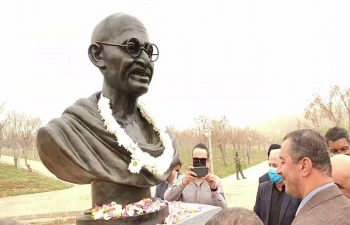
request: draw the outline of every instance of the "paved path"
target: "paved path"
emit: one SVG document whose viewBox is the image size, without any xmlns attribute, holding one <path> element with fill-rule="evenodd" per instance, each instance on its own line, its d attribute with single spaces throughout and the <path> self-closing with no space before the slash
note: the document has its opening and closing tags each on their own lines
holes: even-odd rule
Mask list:
<svg viewBox="0 0 350 225">
<path fill-rule="evenodd" d="M 19 196 L 0 198 L 0 217 L 11 217 L 38 214 L 47 214 L 61 212 L 83 211 L 91 207 L 91 190 L 90 185 L 76 185 L 73 187 L 65 190 Z M 229 207 L 237 206 L 244 207 L 249 209 L 253 208 L 258 185 L 258 177 L 265 173 L 268 169 L 267 162 L 264 162 L 244 170 L 243 172 L 247 179 L 243 180 L 236 180 L 236 176 L 234 175 L 223 178 L 222 180 L 227 201 Z M 28 160 L 33 170 L 50 177 L 58 179 L 46 169 L 41 162 Z M 1 156 L 0 162 L 8 164 L 13 164 L 13 158 L 8 156 Z M 21 167 L 25 168 L 24 159 L 21 163 Z M 153 196 L 155 188 L 153 186 L 152 190 Z"/>
</svg>

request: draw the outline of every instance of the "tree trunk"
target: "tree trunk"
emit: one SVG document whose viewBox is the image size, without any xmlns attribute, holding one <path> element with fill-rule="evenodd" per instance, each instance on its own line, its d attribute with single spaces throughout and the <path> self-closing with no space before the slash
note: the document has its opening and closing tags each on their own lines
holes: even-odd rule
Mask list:
<svg viewBox="0 0 350 225">
<path fill-rule="evenodd" d="M 25 164 L 27 167 L 29 172 L 33 172 L 32 171 L 31 167 L 27 160 L 27 157 L 23 158 L 25 159 Z"/>
<path fill-rule="evenodd" d="M 18 159 L 19 158 L 14 157 L 14 162 L 15 168 L 18 168 L 18 163 L 17 165 Z"/>
<path fill-rule="evenodd" d="M 243 150 L 244 148 L 243 156 L 244 154 L 244 159 L 246 163 L 246 165 L 249 165 L 248 162 L 247 152 L 248 150 L 247 146 L 244 146 Z"/>
<path fill-rule="evenodd" d="M 221 153 L 223 161 L 225 166 L 227 166 L 226 157 L 226 153 L 225 149 L 221 146 L 219 146 L 219 149 Z"/>
<path fill-rule="evenodd" d="M 35 146 L 33 141 L 32 145 L 33 153 L 33 160 L 35 160 L 35 149 L 36 151 Z"/>
<path fill-rule="evenodd" d="M 26 167 L 27 167 L 29 172 L 33 172 L 32 171 L 31 167 L 27 160 L 27 154 L 28 148 L 26 147 L 24 148 L 23 149 L 23 155 L 25 162 Z"/>
<path fill-rule="evenodd" d="M 13 151 L 14 152 L 14 156 L 13 154 L 14 160 L 15 168 L 20 168 L 20 159 L 18 155 L 20 154 L 18 154 L 19 150 L 18 152 L 18 147 L 17 145 Z"/>
<path fill-rule="evenodd" d="M 251 162 L 250 158 L 251 152 L 251 145 L 249 142 L 247 152 L 246 151 L 247 156 L 246 154 L 247 158 L 247 165 L 250 166 Z"/>
<path fill-rule="evenodd" d="M 250 154 L 249 152 L 247 155 L 247 161 L 249 163 L 247 163 L 249 167 L 251 163 L 251 159 Z"/>
</svg>

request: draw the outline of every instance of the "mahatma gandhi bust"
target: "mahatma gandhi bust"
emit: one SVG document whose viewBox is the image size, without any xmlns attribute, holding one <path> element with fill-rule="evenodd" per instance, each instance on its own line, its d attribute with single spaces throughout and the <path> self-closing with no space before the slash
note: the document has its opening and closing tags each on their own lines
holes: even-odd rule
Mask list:
<svg viewBox="0 0 350 225">
<path fill-rule="evenodd" d="M 106 18 L 96 26 L 93 32 L 88 52 L 89 59 L 100 71 L 103 76 L 103 84 L 102 91 L 93 94 L 88 98 L 81 99 L 65 110 L 60 118 L 54 119 L 38 131 L 37 142 L 39 155 L 44 165 L 61 180 L 79 184 L 91 184 L 92 192 L 92 206 L 106 204 L 113 201 L 123 205 L 135 202 L 147 197 L 151 197 L 150 187 L 159 184 L 168 177 L 175 165 L 178 155 L 177 142 L 172 133 L 156 119 L 152 117 L 147 108 L 139 102 L 138 98 L 147 92 L 153 76 L 154 64 L 158 57 L 158 47 L 150 42 L 145 26 L 136 17 L 119 13 Z M 81 75 L 82 84 L 85 76 Z"/>
</svg>

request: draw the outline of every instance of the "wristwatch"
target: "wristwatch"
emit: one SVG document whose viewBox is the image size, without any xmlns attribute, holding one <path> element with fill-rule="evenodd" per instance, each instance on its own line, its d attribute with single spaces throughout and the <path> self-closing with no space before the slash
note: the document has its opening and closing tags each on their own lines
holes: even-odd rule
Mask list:
<svg viewBox="0 0 350 225">
<path fill-rule="evenodd" d="M 214 192 L 218 190 L 218 187 L 217 187 L 214 189 L 210 188 L 212 192 Z"/>
</svg>

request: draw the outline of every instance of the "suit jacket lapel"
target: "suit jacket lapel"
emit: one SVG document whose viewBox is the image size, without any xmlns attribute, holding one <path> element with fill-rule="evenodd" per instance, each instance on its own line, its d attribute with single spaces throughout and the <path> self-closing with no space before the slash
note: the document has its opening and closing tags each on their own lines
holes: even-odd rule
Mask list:
<svg viewBox="0 0 350 225">
<path fill-rule="evenodd" d="M 268 223 L 270 214 L 271 202 L 272 193 L 273 187 L 273 183 L 271 182 L 269 182 L 267 186 L 267 190 L 266 195 L 265 194 L 267 204 L 265 205 L 267 205 L 266 209 L 265 213 L 266 211 L 266 224 Z"/>
<path fill-rule="evenodd" d="M 300 210 L 298 214 L 293 221 L 292 225 L 296 223 L 300 217 L 301 218 L 302 218 L 304 213 L 308 212 L 310 210 L 314 207 L 322 203 L 338 196 L 342 194 L 338 187 L 336 185 L 332 185 L 332 186 L 322 190 L 314 195 Z"/>
<path fill-rule="evenodd" d="M 336 185 L 331 185 L 333 186 L 327 187 L 328 188 L 322 190 L 317 193 L 307 202 L 306 203 L 302 209 L 300 210 L 298 215 L 300 214 L 308 211 L 314 207 L 332 198 L 333 198 L 343 194 L 342 193 Z"/>
<path fill-rule="evenodd" d="M 284 194 L 281 207 L 279 219 L 279 224 L 281 224 L 283 218 L 288 206 L 291 199 L 291 196 L 287 195 L 284 191 Z"/>
</svg>

